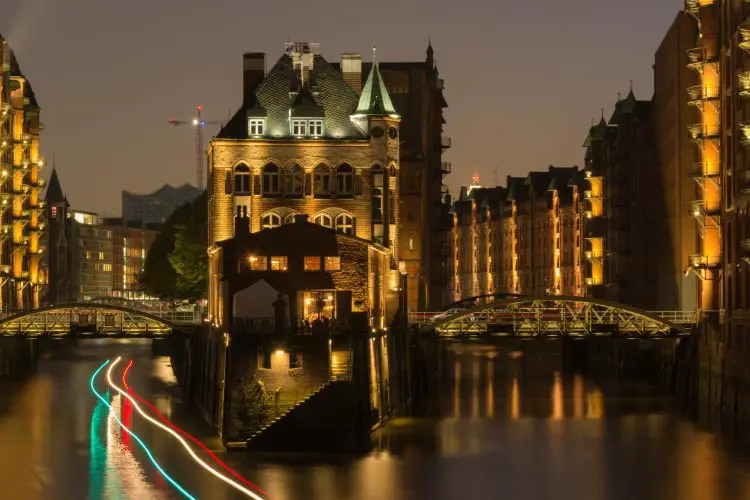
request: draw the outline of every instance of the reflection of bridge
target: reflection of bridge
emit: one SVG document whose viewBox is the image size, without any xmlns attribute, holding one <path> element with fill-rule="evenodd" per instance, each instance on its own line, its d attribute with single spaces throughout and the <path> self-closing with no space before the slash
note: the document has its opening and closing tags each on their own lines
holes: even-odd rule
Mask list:
<svg viewBox="0 0 750 500">
<path fill-rule="evenodd" d="M 465 300 L 451 305 L 447 311 L 439 313 L 409 313 L 409 323 L 419 325 L 424 332 L 435 330 L 442 336 L 483 336 L 488 335 L 534 337 L 570 336 L 575 337 L 591 336 L 650 337 L 661 337 L 690 334 L 690 330 L 696 323 L 696 313 L 692 311 L 665 311 L 651 312 L 614 302 L 576 297 L 557 296 L 529 297 L 508 295 L 498 296 L 488 295 Z"/>
<path fill-rule="evenodd" d="M 111 304 L 73 303 L 42 308 L 5 317 L 0 322 L 0 336 L 63 336 L 71 333 L 97 337 L 137 336 L 141 337 L 162 336 L 170 333 L 173 329 L 182 325 L 195 325 L 201 323 L 201 313 L 196 311 L 180 312 L 148 312 Z"/>
</svg>

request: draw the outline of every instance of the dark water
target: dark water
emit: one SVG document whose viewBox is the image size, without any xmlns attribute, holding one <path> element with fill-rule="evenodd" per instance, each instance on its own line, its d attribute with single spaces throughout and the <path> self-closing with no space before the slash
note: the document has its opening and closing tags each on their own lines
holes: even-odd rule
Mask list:
<svg viewBox="0 0 750 500">
<path fill-rule="evenodd" d="M 221 456 L 276 499 L 681 499 L 750 499 L 750 460 L 737 440 L 712 432 L 675 408 L 675 401 L 649 385 L 594 379 L 563 369 L 559 359 L 553 355 L 523 356 L 510 351 L 467 348 L 447 354 L 441 393 L 417 417 L 395 419 L 375 437 L 375 451 L 360 457 L 251 457 L 238 452 Z M 117 355 L 136 360 L 128 378 L 132 388 L 175 422 L 218 450 L 218 442 L 179 393 L 167 358 L 152 358 L 150 343 L 143 341 L 82 341 L 77 344 L 62 342 L 41 360 L 38 371 L 28 382 L 0 384 L 0 500 L 68 499 L 184 498 L 158 473 L 134 439 L 124 435 L 104 404 L 99 404 L 89 388 L 89 378 L 103 360 Z M 142 438 L 164 469 L 197 498 L 216 499 L 243 498 L 192 462 L 174 439 L 136 414 L 131 406 L 111 391 L 107 396 L 118 416 Z M 103 376 L 97 380 L 96 388 L 103 393 L 107 386 Z"/>
</svg>

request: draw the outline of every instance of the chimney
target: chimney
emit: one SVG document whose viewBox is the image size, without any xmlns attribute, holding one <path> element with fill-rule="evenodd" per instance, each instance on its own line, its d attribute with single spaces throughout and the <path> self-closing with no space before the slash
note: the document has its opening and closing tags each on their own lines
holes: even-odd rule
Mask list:
<svg viewBox="0 0 750 500">
<path fill-rule="evenodd" d="M 358 94 L 360 94 L 362 90 L 362 58 L 361 54 L 351 53 L 342 53 L 341 66 L 342 76 L 345 82 Z"/>
<path fill-rule="evenodd" d="M 237 206 L 237 214 L 235 220 L 235 236 L 241 236 L 250 233 L 250 220 L 247 214 L 247 207 L 243 206 Z"/>
<path fill-rule="evenodd" d="M 310 215 L 304 214 L 296 214 L 294 220 L 296 224 L 304 224 L 308 222 L 309 216 Z"/>
<path fill-rule="evenodd" d="M 265 53 L 247 53 L 243 54 L 243 103 L 247 105 L 254 102 L 255 99 L 253 94 L 255 90 L 262 81 L 265 75 Z"/>
</svg>

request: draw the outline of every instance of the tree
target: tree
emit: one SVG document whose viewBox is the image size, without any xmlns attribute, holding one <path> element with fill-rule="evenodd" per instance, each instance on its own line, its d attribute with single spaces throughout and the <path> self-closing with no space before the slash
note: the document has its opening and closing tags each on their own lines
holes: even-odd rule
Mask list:
<svg viewBox="0 0 750 500">
<path fill-rule="evenodd" d="M 184 205 L 175 211 L 166 222 L 149 250 L 140 279 L 141 284 L 146 292 L 163 299 L 180 299 L 195 300 L 206 296 L 207 286 L 207 198 L 205 193 L 193 201 Z"/>
</svg>

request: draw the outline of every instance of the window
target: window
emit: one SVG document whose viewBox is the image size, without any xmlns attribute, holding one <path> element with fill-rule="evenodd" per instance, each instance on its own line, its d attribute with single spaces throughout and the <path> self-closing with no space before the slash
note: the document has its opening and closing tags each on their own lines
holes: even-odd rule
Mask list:
<svg viewBox="0 0 750 500">
<path fill-rule="evenodd" d="M 56 206 L 52 206 L 51 209 L 51 213 L 52 219 L 56 219 L 57 217 L 57 208 Z"/>
<path fill-rule="evenodd" d="M 234 170 L 234 190 L 235 194 L 250 194 L 250 177 L 251 179 L 250 171 L 248 166 L 243 164 L 239 164 Z"/>
<path fill-rule="evenodd" d="M 314 171 L 314 194 L 317 196 L 325 196 L 330 194 L 330 171 L 327 165 L 318 165 Z"/>
<path fill-rule="evenodd" d="M 269 213 L 262 217 L 262 229 L 270 229 L 281 226 L 281 217 L 277 214 L 273 213 Z"/>
<path fill-rule="evenodd" d="M 288 271 L 288 258 L 285 256 L 271 256 L 271 271 Z"/>
<path fill-rule="evenodd" d="M 321 271 L 321 260 L 319 256 L 304 256 L 304 271 Z"/>
<path fill-rule="evenodd" d="M 294 212 L 287 214 L 284 218 L 284 224 L 291 224 L 295 222 L 297 215 L 300 215 L 296 212 Z"/>
<path fill-rule="evenodd" d="M 310 120 L 308 123 L 308 131 L 310 136 L 318 137 L 323 135 L 323 120 Z"/>
<path fill-rule="evenodd" d="M 336 230 L 339 232 L 352 235 L 354 234 L 354 219 L 351 215 L 347 214 L 339 214 L 336 219 Z"/>
<path fill-rule="evenodd" d="M 253 136 L 262 136 L 264 133 L 264 119 L 248 119 L 248 135 Z"/>
<path fill-rule="evenodd" d="M 409 238 L 409 249 L 410 251 L 414 251 L 414 240 L 413 238 Z"/>
<path fill-rule="evenodd" d="M 326 271 L 340 271 L 340 256 L 326 256 L 325 259 L 325 267 Z"/>
<path fill-rule="evenodd" d="M 247 259 L 249 260 L 250 269 L 254 271 L 267 271 L 267 257 L 263 256 L 251 256 Z"/>
<path fill-rule="evenodd" d="M 314 219 L 314 223 L 328 228 L 333 228 L 333 221 L 330 215 L 323 213 L 317 215 Z"/>
<path fill-rule="evenodd" d="M 296 120 L 292 120 L 292 136 L 303 136 L 307 135 L 307 120 L 298 120 L 294 119 Z"/>
<path fill-rule="evenodd" d="M 372 203 L 372 220 L 377 223 L 382 223 L 383 219 L 383 190 L 384 174 L 380 167 L 377 166 L 372 169 L 371 175 L 372 183 L 371 199 Z"/>
<path fill-rule="evenodd" d="M 264 167 L 263 172 L 263 195 L 269 195 L 279 194 L 280 191 L 279 186 L 279 168 L 274 164 L 269 164 Z"/>
<path fill-rule="evenodd" d="M 284 189 L 286 195 L 297 196 L 301 196 L 303 191 L 304 172 L 301 166 L 297 164 L 294 164 L 284 170 Z"/>
<path fill-rule="evenodd" d="M 337 194 L 346 196 L 347 195 L 353 195 L 353 170 L 351 166 L 347 164 L 343 164 L 338 167 L 337 174 Z"/>
</svg>

